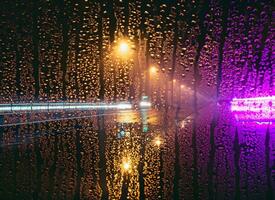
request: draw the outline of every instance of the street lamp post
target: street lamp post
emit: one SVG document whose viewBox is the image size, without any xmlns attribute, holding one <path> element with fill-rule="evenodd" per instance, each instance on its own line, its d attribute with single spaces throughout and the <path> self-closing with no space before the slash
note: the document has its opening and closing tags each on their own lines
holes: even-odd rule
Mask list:
<svg viewBox="0 0 275 200">
<path fill-rule="evenodd" d="M 114 47 L 114 58 L 120 61 L 128 61 L 129 57 L 130 59 L 132 55 L 132 47 L 131 43 L 128 39 L 124 38 L 123 39 L 119 39 L 119 40 L 115 42 L 116 44 Z M 115 66 L 114 71 L 114 101 L 116 101 L 117 95 L 117 70 Z"/>
<path fill-rule="evenodd" d="M 157 67 L 155 66 L 150 66 L 149 71 L 149 79 L 148 84 L 149 82 L 149 86 L 148 89 L 149 87 L 148 95 L 152 97 L 150 98 L 153 99 L 153 89 L 154 89 L 153 87 L 154 83 L 153 79 L 157 74 Z"/>
</svg>

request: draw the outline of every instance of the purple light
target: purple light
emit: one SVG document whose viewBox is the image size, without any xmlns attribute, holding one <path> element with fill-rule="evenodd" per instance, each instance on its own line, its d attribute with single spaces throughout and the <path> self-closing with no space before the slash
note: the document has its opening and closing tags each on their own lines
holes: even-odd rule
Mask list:
<svg viewBox="0 0 275 200">
<path fill-rule="evenodd" d="M 265 97 L 245 98 L 237 99 L 239 98 L 234 98 L 231 102 L 231 110 L 234 114 L 236 119 L 239 121 L 256 121 L 257 123 L 264 122 L 270 122 L 275 121 L 274 111 L 275 103 L 275 96 L 269 96 Z"/>
</svg>

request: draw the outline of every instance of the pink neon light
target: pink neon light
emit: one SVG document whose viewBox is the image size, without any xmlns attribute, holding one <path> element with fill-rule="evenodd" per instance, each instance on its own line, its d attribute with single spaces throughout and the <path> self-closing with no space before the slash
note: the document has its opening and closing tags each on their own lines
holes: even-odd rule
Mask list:
<svg viewBox="0 0 275 200">
<path fill-rule="evenodd" d="M 231 102 L 231 110 L 234 114 L 237 120 L 240 121 L 250 121 L 267 122 L 274 121 L 275 119 L 274 113 L 275 103 L 275 96 L 270 96 L 266 97 L 245 98 L 240 99 L 236 98 L 234 98 Z"/>
</svg>

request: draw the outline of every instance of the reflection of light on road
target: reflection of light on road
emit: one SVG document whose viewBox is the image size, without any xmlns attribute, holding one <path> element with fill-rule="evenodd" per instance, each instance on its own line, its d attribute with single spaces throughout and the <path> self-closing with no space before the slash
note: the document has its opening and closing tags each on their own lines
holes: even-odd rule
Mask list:
<svg viewBox="0 0 275 200">
<path fill-rule="evenodd" d="M 148 115 L 148 110 L 146 109 L 141 109 L 141 114 L 142 128 L 143 133 L 144 132 L 148 132 L 149 128 L 148 123 L 148 117 L 147 113 Z"/>
<path fill-rule="evenodd" d="M 123 166 L 124 170 L 127 170 L 128 171 L 130 167 L 130 163 L 129 162 L 125 162 L 124 164 L 123 162 Z"/>
<path fill-rule="evenodd" d="M 161 147 L 160 146 L 162 143 L 162 138 L 161 140 L 160 136 L 158 136 L 154 139 L 154 143 L 157 147 Z"/>
<path fill-rule="evenodd" d="M 121 168 L 123 173 L 131 173 L 132 168 L 131 161 L 129 158 L 125 158 L 125 156 L 122 160 Z"/>
<path fill-rule="evenodd" d="M 150 67 L 150 71 L 153 75 L 154 74 L 157 72 L 157 67 L 153 66 Z"/>
<path fill-rule="evenodd" d="M 149 97 L 147 96 L 142 96 L 140 103 L 140 108 L 142 109 L 146 109 L 151 107 L 151 103 L 149 101 Z"/>
<path fill-rule="evenodd" d="M 126 111 L 119 111 L 117 115 L 117 122 L 122 123 L 134 123 L 139 122 L 139 116 L 137 111 L 133 110 L 130 110 Z"/>
<path fill-rule="evenodd" d="M 148 113 L 148 120 L 147 122 L 151 125 L 158 125 L 160 123 L 160 119 L 161 113 L 157 112 L 159 111 L 154 110 L 150 110 Z"/>
</svg>

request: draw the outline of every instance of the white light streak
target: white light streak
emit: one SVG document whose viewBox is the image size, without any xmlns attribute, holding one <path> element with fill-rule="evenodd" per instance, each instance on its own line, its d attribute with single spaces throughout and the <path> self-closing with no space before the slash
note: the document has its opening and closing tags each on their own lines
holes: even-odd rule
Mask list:
<svg viewBox="0 0 275 200">
<path fill-rule="evenodd" d="M 147 108 L 151 107 L 151 103 L 146 101 L 141 101 L 140 103 L 140 107 L 143 108 Z"/>
<path fill-rule="evenodd" d="M 16 104 L 0 104 L 0 112 L 10 112 L 25 111 L 29 111 L 56 110 L 69 110 L 73 109 L 80 110 L 88 110 L 109 109 L 119 109 L 117 110 L 131 109 L 132 105 L 131 104 L 126 102 L 122 103 L 113 104 L 99 103 L 67 103 L 63 102 L 65 103 L 36 103 Z"/>
</svg>

